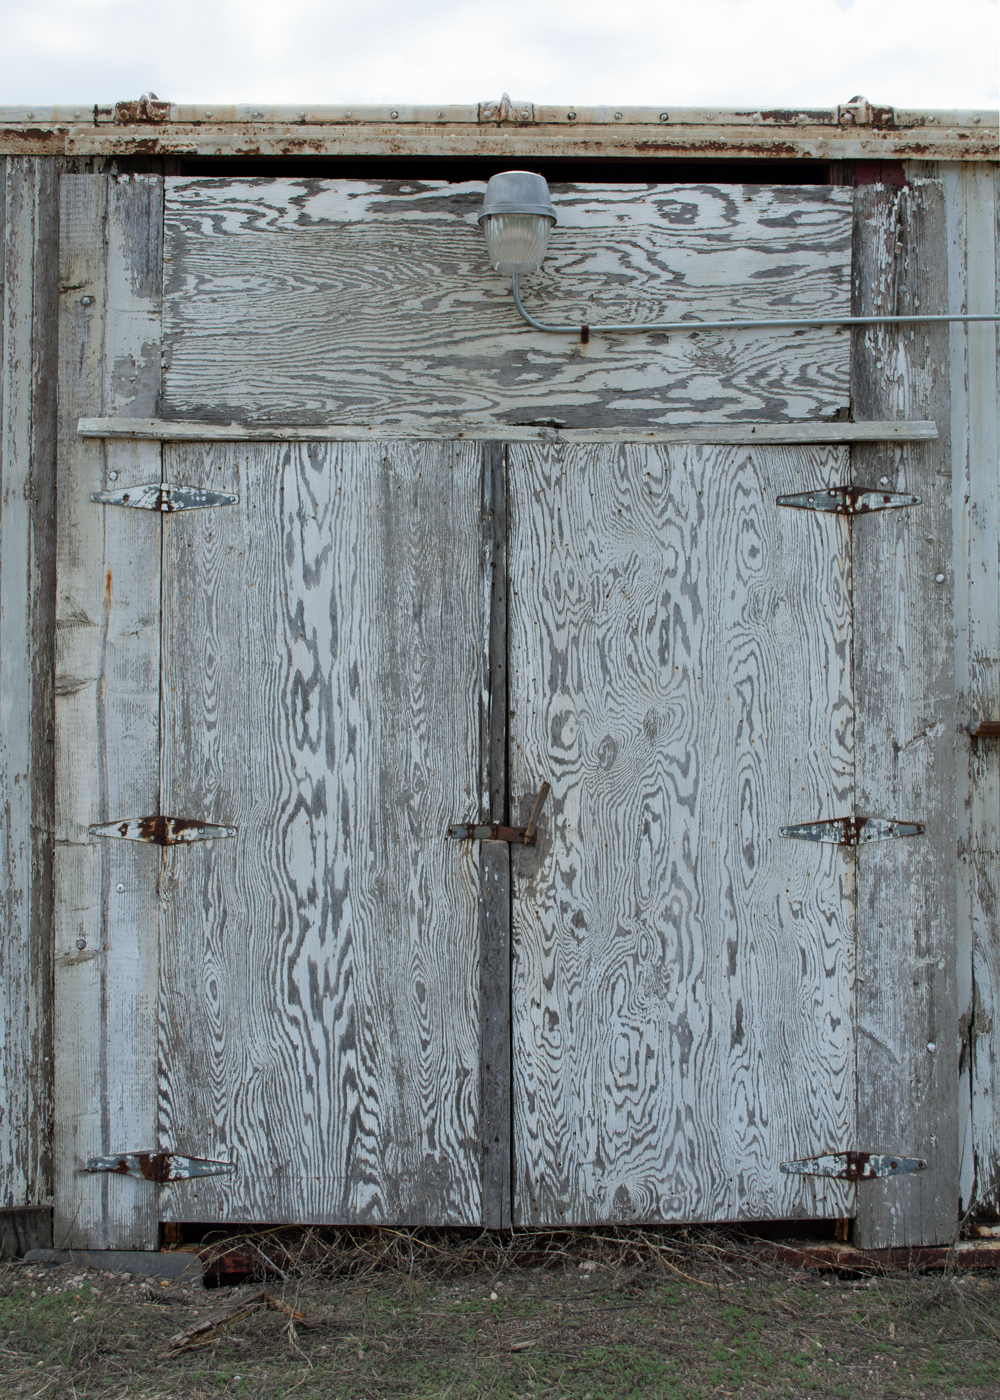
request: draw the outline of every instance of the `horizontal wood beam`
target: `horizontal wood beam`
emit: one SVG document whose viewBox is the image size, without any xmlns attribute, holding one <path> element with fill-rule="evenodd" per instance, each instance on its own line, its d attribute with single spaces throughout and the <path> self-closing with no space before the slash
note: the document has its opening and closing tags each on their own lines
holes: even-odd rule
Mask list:
<svg viewBox="0 0 1000 1400">
<path fill-rule="evenodd" d="M 925 421 L 751 423 L 716 426 L 703 424 L 646 432 L 630 428 L 600 431 L 570 430 L 514 425 L 461 426 L 445 421 L 435 424 L 421 423 L 416 427 L 388 424 L 367 427 L 331 425 L 248 425 L 153 419 L 83 418 L 78 421 L 78 433 L 80 437 L 110 440 L 151 440 L 180 442 L 283 441 L 312 441 L 459 440 L 529 442 L 676 444 L 703 443 L 726 445 L 755 444 L 819 444 L 935 440 L 938 435 L 936 423 Z"/>
</svg>

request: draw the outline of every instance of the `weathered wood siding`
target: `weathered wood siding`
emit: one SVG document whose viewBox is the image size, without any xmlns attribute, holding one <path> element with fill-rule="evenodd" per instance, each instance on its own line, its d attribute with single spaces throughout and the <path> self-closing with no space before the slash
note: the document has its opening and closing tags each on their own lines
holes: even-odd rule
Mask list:
<svg viewBox="0 0 1000 1400">
<path fill-rule="evenodd" d="M 476 219 L 484 186 L 479 183 L 173 179 L 167 181 L 164 413 L 227 422 L 431 424 L 447 428 L 550 422 L 572 427 L 664 427 L 688 423 L 831 418 L 849 405 L 849 335 L 833 330 L 660 337 L 554 336 L 530 330 L 513 307 L 509 279 L 491 271 Z M 553 191 L 560 221 L 541 272 L 526 280 L 525 300 L 544 320 L 584 323 L 729 316 L 848 314 L 852 194 L 841 187 L 561 186 Z"/>
<path fill-rule="evenodd" d="M 857 417 L 932 417 L 939 423 L 939 441 L 897 447 L 874 445 L 852 448 L 854 480 L 918 494 L 921 506 L 857 520 L 854 530 L 857 803 L 860 812 L 923 822 L 927 833 L 915 839 L 879 843 L 859 851 L 857 869 L 858 1140 L 860 1149 L 926 1158 L 928 1171 L 860 1186 L 857 1225 L 859 1243 L 870 1247 L 948 1242 L 957 1230 L 959 1058 L 955 928 L 956 920 L 955 711 L 948 327 L 884 328 L 855 335 L 851 394 Z M 947 234 L 942 186 L 937 180 L 918 180 L 903 192 L 874 185 L 855 190 L 855 312 L 859 314 L 936 312 L 948 305 Z"/>
<path fill-rule="evenodd" d="M 950 413 L 954 516 L 956 667 L 958 757 L 956 779 L 959 854 L 958 981 L 962 1205 L 1000 1212 L 1000 813 L 1000 742 L 972 739 L 964 727 L 971 722 L 1000 718 L 1000 474 L 998 442 L 998 328 L 972 325 L 951 331 Z M 976 309 L 993 307 L 1000 282 L 999 179 L 995 166 L 972 166 L 945 172 L 951 305 Z"/>
<path fill-rule="evenodd" d="M 155 1248 L 158 1243 L 156 1188 L 130 1179 L 81 1174 L 88 1155 L 149 1148 L 156 1128 L 157 882 L 160 855 L 155 847 L 90 838 L 89 824 L 159 811 L 160 518 L 157 513 L 104 507 L 89 500 L 92 491 L 160 480 L 160 444 L 87 442 L 76 435 L 77 417 L 96 412 L 125 416 L 157 413 L 159 396 L 162 181 L 152 176 L 67 175 L 61 189 L 59 356 L 59 512 L 56 681 L 56 902 L 55 913 L 56 1077 L 55 1242 L 57 1246 Z"/>
<path fill-rule="evenodd" d="M 778 826 L 851 813 L 853 801 L 850 529 L 845 519 L 776 508 L 775 495 L 845 481 L 849 467 L 844 449 L 510 448 L 511 802 L 520 821 L 542 780 L 553 784 L 538 849 L 513 851 L 515 1218 L 522 1223 L 579 1224 L 602 1221 L 838 1216 L 853 1213 L 851 1187 L 781 1174 L 780 1161 L 844 1146 L 854 1138 L 853 857 L 835 847 L 778 838 Z"/>
<path fill-rule="evenodd" d="M 161 924 L 159 1137 L 163 1147 L 236 1162 L 235 1178 L 173 1185 L 160 1203 L 163 1219 L 478 1224 L 482 1215 L 480 1116 L 480 977 L 478 848 L 445 838 L 449 823 L 483 814 L 482 730 L 490 587 L 483 546 L 483 450 L 473 444 L 168 447 L 167 477 L 240 494 L 240 505 L 166 517 L 164 548 L 163 810 L 236 826 L 237 838 L 169 849 L 160 876 Z"/>
<path fill-rule="evenodd" d="M 56 163 L 50 159 L 0 159 L 0 926 L 0 1207 L 47 1205 L 51 1191 L 52 1071 L 51 1023 L 52 693 L 51 666 L 54 616 L 55 366 L 58 224 Z"/>
</svg>

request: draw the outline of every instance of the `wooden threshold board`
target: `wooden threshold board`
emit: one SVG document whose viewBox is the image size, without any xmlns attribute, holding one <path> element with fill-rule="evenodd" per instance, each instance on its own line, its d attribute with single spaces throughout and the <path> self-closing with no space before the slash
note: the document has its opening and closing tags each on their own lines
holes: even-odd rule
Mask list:
<svg viewBox="0 0 1000 1400">
<path fill-rule="evenodd" d="M 461 440 L 519 442 L 616 443 L 794 444 L 817 444 L 935 440 L 938 434 L 934 421 L 909 421 L 762 423 L 681 426 L 642 432 L 634 428 L 594 431 L 582 429 L 563 430 L 550 426 L 423 424 L 416 427 L 390 423 L 365 426 L 321 424 L 309 425 L 250 425 L 152 419 L 81 418 L 78 425 L 78 435 L 87 438 L 172 441 L 176 442 L 249 441 L 310 441 Z"/>
</svg>

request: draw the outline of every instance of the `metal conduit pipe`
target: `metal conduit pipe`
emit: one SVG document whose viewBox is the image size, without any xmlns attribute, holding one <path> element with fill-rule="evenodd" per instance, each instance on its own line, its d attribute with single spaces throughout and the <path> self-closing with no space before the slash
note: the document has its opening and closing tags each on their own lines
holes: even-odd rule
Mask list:
<svg viewBox="0 0 1000 1400">
<path fill-rule="evenodd" d="M 793 318 L 711 321 L 687 321 L 655 323 L 578 325 L 574 324 L 548 325 L 535 319 L 522 302 L 518 273 L 512 273 L 512 282 L 514 301 L 520 315 L 533 329 L 552 334 L 578 334 L 585 343 L 591 333 L 683 333 L 753 329 L 782 329 L 985 322 L 1000 323 L 1000 314 L 919 315 Z"/>
</svg>

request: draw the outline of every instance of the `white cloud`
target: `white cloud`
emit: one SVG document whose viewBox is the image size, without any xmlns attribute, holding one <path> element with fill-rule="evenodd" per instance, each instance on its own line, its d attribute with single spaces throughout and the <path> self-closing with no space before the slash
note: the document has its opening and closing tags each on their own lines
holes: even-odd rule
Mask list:
<svg viewBox="0 0 1000 1400">
<path fill-rule="evenodd" d="M 0 103 L 103 102 L 153 91 L 174 101 L 341 102 L 475 102 L 507 92 L 536 102 L 653 105 L 834 105 L 862 92 L 874 101 L 920 107 L 997 106 L 998 6 L 992 0 L 793 0 L 524 0 L 410 0 L 371 0 L 363 9 L 352 0 L 176 0 L 170 8 L 134 0 L 41 0 L 41 8 L 27 9 L 24 0 L 0 0 Z"/>
</svg>

